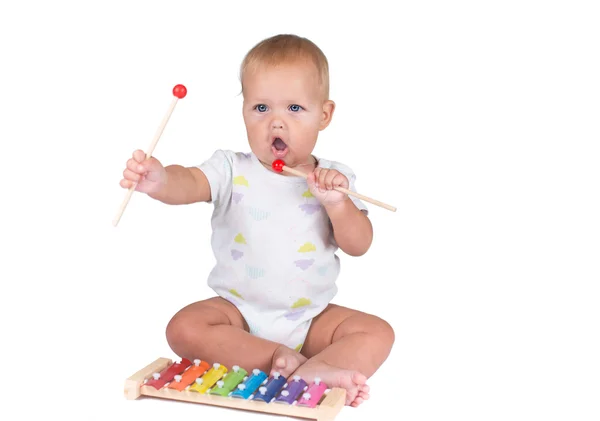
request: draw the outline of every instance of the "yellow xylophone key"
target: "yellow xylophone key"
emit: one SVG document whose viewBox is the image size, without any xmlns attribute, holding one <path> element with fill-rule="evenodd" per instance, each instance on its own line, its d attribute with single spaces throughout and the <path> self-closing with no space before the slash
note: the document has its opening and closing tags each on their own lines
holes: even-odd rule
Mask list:
<svg viewBox="0 0 600 421">
<path fill-rule="evenodd" d="M 207 372 L 200 378 L 198 378 L 194 384 L 190 386 L 189 390 L 198 392 L 203 394 L 221 379 L 226 372 L 228 371 L 226 367 L 221 365 L 218 363 L 214 363 L 212 368 Z"/>
<path fill-rule="evenodd" d="M 206 361 L 202 361 L 199 359 L 194 360 L 194 365 L 190 366 L 183 374 L 175 376 L 173 381 L 171 381 L 167 387 L 175 390 L 180 391 L 184 390 L 187 386 L 191 385 L 195 380 L 203 375 L 209 367 L 209 365 Z"/>
</svg>

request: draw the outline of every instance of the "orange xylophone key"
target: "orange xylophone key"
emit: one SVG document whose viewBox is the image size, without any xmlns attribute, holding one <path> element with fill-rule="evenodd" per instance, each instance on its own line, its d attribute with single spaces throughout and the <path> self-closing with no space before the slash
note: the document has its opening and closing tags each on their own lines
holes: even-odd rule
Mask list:
<svg viewBox="0 0 600 421">
<path fill-rule="evenodd" d="M 193 365 L 182 374 L 174 376 L 174 381 L 171 382 L 167 387 L 178 391 L 182 391 L 196 380 L 196 378 L 200 377 L 207 371 L 210 366 L 206 361 L 202 361 L 199 359 L 195 359 Z"/>
<path fill-rule="evenodd" d="M 191 361 L 187 359 L 183 358 L 180 362 L 173 364 L 165 369 L 160 373 L 153 373 L 153 379 L 147 381 L 144 385 L 153 387 L 157 389 L 161 389 L 165 384 L 173 379 L 175 375 L 182 373 L 185 369 L 191 365 Z"/>
</svg>

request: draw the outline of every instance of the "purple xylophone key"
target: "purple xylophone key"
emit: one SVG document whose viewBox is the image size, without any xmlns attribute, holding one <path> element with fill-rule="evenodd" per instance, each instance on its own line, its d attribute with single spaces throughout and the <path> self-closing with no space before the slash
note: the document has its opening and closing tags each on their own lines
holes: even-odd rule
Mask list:
<svg viewBox="0 0 600 421">
<path fill-rule="evenodd" d="M 292 381 L 286 383 L 277 398 L 272 402 L 276 403 L 292 405 L 298 396 L 300 396 L 307 388 L 307 383 L 298 376 L 294 376 Z"/>
</svg>

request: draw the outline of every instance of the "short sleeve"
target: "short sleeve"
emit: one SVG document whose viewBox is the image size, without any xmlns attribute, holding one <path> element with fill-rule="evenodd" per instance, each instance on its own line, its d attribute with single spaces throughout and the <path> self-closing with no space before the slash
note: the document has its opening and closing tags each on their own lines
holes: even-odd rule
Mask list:
<svg viewBox="0 0 600 421">
<path fill-rule="evenodd" d="M 360 210 L 367 216 L 369 212 L 367 207 L 366 206 L 361 200 L 354 196 L 349 196 L 352 201 L 357 207 Z M 349 181 L 349 190 L 354 191 L 352 192 L 357 192 L 355 185 L 355 183 L 356 177 L 354 173 L 351 173 L 349 177 L 349 175 L 345 174 Z"/>
<path fill-rule="evenodd" d="M 233 153 L 229 151 L 221 150 L 216 150 L 211 157 L 196 167 L 204 173 L 208 180 L 211 193 L 211 200 L 207 203 L 212 203 L 217 207 L 229 201 L 232 193 Z"/>
<path fill-rule="evenodd" d="M 337 170 L 346 176 L 349 182 L 349 191 L 357 192 L 355 184 L 356 184 L 356 176 L 352 169 L 345 165 L 338 162 L 323 160 L 321 166 L 326 167 Z M 364 203 L 359 199 L 355 196 L 349 195 L 349 197 L 356 206 L 360 210 L 367 216 L 369 212 L 368 209 Z"/>
</svg>

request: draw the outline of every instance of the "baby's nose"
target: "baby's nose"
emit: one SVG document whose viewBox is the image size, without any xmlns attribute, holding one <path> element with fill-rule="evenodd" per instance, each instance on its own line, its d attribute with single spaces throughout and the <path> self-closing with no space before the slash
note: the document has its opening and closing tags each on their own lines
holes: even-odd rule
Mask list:
<svg viewBox="0 0 600 421">
<path fill-rule="evenodd" d="M 284 128 L 284 124 L 282 120 L 280 119 L 276 119 L 272 121 L 272 128 L 275 129 L 282 129 Z"/>
</svg>

